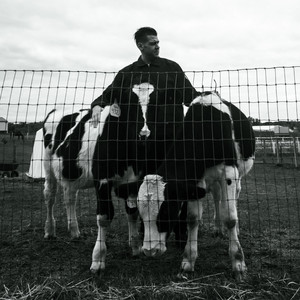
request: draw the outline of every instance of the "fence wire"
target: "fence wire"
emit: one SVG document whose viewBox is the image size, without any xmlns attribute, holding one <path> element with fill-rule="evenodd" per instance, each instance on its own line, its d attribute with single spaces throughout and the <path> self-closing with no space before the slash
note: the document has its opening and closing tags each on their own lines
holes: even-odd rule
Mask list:
<svg viewBox="0 0 300 300">
<path fill-rule="evenodd" d="M 117 74 L 113 72 L 101 72 L 54 70 L 0 70 L 0 77 L 0 213 L 0 281 L 7 285 L 17 284 L 26 278 L 35 281 L 51 277 L 58 278 L 83 277 L 88 275 L 92 252 L 97 235 L 96 213 L 97 201 L 94 189 L 79 190 L 77 210 L 81 239 L 71 240 L 67 228 L 67 220 L 63 199 L 63 190 L 58 190 L 55 209 L 57 229 L 57 239 L 48 241 L 43 240 L 46 215 L 43 192 L 44 188 L 44 170 L 43 163 L 44 141 L 41 129 L 45 118 L 52 109 L 62 110 L 64 115 L 82 110 L 89 109 L 92 101 L 102 94 Z M 211 71 L 190 71 L 185 74 L 197 91 L 217 91 L 223 98 L 236 106 L 246 115 L 253 125 L 281 126 L 287 128 L 284 134 L 273 131 L 256 130 L 256 162 L 252 170 L 242 181 L 242 188 L 238 205 L 240 239 L 244 252 L 249 274 L 268 274 L 272 276 L 289 276 L 296 280 L 300 278 L 300 186 L 299 158 L 300 154 L 300 113 L 300 66 Z M 143 265 L 150 269 L 146 271 L 155 274 L 158 267 L 160 272 L 175 273 L 180 265 L 182 251 L 177 249 L 172 234 L 169 240 L 167 253 L 158 260 L 149 262 L 142 258 L 132 261 L 128 244 L 127 218 L 124 207 L 124 200 L 114 197 L 115 217 L 110 228 L 108 238 L 109 250 L 107 258 L 107 269 L 120 276 L 130 276 Z M 220 272 L 231 273 L 231 268 L 227 253 L 228 238 L 213 237 L 214 210 L 212 198 L 209 194 L 203 201 L 203 215 L 198 238 L 199 257 L 196 263 L 195 272 L 211 274 Z"/>
</svg>

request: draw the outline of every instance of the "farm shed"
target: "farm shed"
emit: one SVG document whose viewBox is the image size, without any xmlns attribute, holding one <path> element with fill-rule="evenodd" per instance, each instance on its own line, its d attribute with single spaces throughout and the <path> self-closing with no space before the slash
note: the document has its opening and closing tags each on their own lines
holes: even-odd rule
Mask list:
<svg viewBox="0 0 300 300">
<path fill-rule="evenodd" d="M 8 121 L 2 117 L 0 117 L 0 132 L 4 132 L 7 133 L 8 131 Z"/>
<path fill-rule="evenodd" d="M 33 148 L 30 164 L 29 171 L 25 174 L 29 177 L 35 179 L 45 178 L 45 173 L 43 163 L 43 148 L 44 150 L 43 143 L 43 129 L 41 129 L 36 132 Z"/>
<path fill-rule="evenodd" d="M 290 132 L 290 130 L 287 126 L 273 125 L 260 125 L 258 126 L 253 126 L 253 128 L 254 132 L 260 135 L 269 134 L 267 135 L 282 136 L 289 136 Z"/>
</svg>

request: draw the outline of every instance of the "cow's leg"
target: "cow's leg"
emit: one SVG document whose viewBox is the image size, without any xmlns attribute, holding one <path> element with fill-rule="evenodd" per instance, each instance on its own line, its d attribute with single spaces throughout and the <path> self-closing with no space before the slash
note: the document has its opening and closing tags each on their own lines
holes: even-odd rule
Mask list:
<svg viewBox="0 0 300 300">
<path fill-rule="evenodd" d="M 138 221 L 139 214 L 137 206 L 137 202 L 138 184 L 136 181 L 136 177 L 131 167 L 126 173 L 126 179 L 135 180 L 131 182 L 126 184 L 122 184 L 118 186 L 115 190 L 117 196 L 127 200 L 125 202 L 125 208 L 127 215 L 128 224 L 129 242 L 129 246 L 131 247 L 133 256 L 139 256 L 141 248 L 139 240 Z"/>
<path fill-rule="evenodd" d="M 177 247 L 181 248 L 179 249 L 184 249 L 187 239 L 187 202 L 184 202 L 181 207 L 179 215 L 174 225 L 174 229 L 173 230 L 175 234 L 175 239 Z"/>
<path fill-rule="evenodd" d="M 229 166 L 225 166 L 223 174 L 221 181 L 222 189 L 222 198 L 220 204 L 220 217 L 223 224 L 226 229 L 227 227 L 229 238 L 229 253 L 232 263 L 232 268 L 235 276 L 237 280 L 241 280 L 246 271 L 246 266 L 245 264 L 243 251 L 238 238 L 237 226 L 238 224 L 238 218 L 236 202 L 237 191 L 237 187 L 239 176 L 237 168 Z"/>
<path fill-rule="evenodd" d="M 192 201 L 188 202 L 187 211 L 187 224 L 188 236 L 181 265 L 181 272 L 190 272 L 194 271 L 194 267 L 198 254 L 198 231 L 200 220 L 202 219 L 202 215 L 203 209 L 201 199 L 196 201 Z"/>
<path fill-rule="evenodd" d="M 214 181 L 210 186 L 210 190 L 213 198 L 214 204 L 214 234 L 217 236 L 223 236 L 225 232 L 223 231 L 225 230 L 223 225 L 220 219 L 220 211 L 219 207 L 222 195 L 222 186 L 221 186 L 219 181 Z"/>
<path fill-rule="evenodd" d="M 80 233 L 77 220 L 76 210 L 76 206 L 78 190 L 74 185 L 73 183 L 67 183 L 69 184 L 65 185 L 63 190 L 64 196 L 64 201 L 66 208 L 67 213 L 68 229 L 70 233 L 72 238 L 78 238 L 80 235 Z"/>
<path fill-rule="evenodd" d="M 99 190 L 96 186 L 98 199 L 97 204 L 97 219 L 98 233 L 96 242 L 93 250 L 92 259 L 92 263 L 90 268 L 91 272 L 95 273 L 105 269 L 105 262 L 107 250 L 106 243 L 106 236 L 108 228 L 113 218 L 114 214 L 114 209 L 111 197 L 111 192 L 112 184 L 106 181 L 102 181 L 100 184 Z"/>
<path fill-rule="evenodd" d="M 135 197 L 129 196 L 128 200 L 127 200 L 125 205 L 126 209 L 128 222 L 129 242 L 129 246 L 131 247 L 133 256 L 137 256 L 139 255 L 141 250 L 139 238 L 138 225 L 138 219 L 139 215 L 137 207 L 137 197 Z"/>
<path fill-rule="evenodd" d="M 238 203 L 239 197 L 241 190 L 241 178 L 242 177 L 238 178 L 237 182 L 236 197 L 236 205 L 238 211 Z M 239 221 L 237 220 L 236 229 L 237 229 L 237 233 L 239 236 Z"/>
<path fill-rule="evenodd" d="M 50 174 L 50 170 L 46 175 L 44 187 L 44 196 L 47 214 L 44 231 L 45 231 L 45 233 L 44 238 L 48 239 L 56 237 L 56 224 L 54 216 L 54 206 L 56 197 L 57 189 L 57 181 L 55 177 Z"/>
</svg>

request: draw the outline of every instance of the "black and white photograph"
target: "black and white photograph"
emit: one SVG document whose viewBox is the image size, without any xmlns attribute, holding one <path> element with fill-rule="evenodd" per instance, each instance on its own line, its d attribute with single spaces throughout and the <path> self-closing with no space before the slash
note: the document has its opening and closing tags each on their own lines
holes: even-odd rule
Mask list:
<svg viewBox="0 0 300 300">
<path fill-rule="evenodd" d="M 0 6 L 0 300 L 13 299 L 111 299 L 121 300 L 138 299 L 218 299 L 223 300 L 300 299 L 300 2 L 296 0 L 224 0 L 198 1 L 76 0 L 1 0 Z"/>
</svg>

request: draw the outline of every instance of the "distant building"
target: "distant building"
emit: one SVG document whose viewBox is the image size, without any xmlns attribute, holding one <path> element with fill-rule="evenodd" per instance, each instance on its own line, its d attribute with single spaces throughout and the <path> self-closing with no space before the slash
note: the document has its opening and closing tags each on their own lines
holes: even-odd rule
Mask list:
<svg viewBox="0 0 300 300">
<path fill-rule="evenodd" d="M 288 126 L 272 125 L 259 125 L 257 126 L 253 126 L 253 129 L 257 137 L 258 136 L 289 136 L 291 131 Z"/>
<path fill-rule="evenodd" d="M 2 117 L 0 117 L 0 132 L 4 133 L 3 132 L 7 133 L 8 131 L 8 121 L 6 120 Z"/>
</svg>

